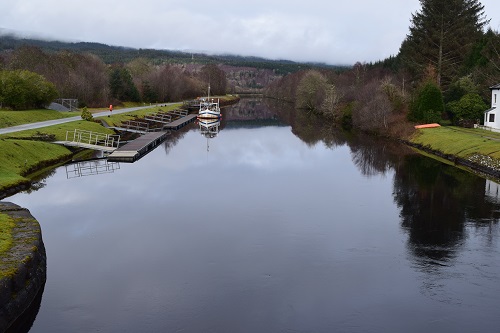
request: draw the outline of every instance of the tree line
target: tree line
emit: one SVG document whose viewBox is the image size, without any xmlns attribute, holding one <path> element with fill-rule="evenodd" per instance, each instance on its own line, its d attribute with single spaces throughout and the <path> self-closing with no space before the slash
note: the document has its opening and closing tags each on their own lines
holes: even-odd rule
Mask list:
<svg viewBox="0 0 500 333">
<path fill-rule="evenodd" d="M 127 101 L 151 103 L 156 102 L 171 102 L 205 95 L 209 84 L 213 94 L 225 94 L 227 89 L 226 73 L 215 64 L 208 64 L 187 69 L 184 65 L 168 64 L 155 64 L 146 58 L 137 58 L 127 63 L 106 64 L 100 57 L 90 53 L 78 53 L 66 50 L 54 52 L 47 52 L 38 47 L 25 45 L 11 51 L 0 53 L 0 101 L 3 107 L 9 107 L 13 109 L 21 109 L 41 107 L 57 97 L 78 99 L 80 106 L 97 107 L 109 104 L 117 104 Z M 41 100 L 40 98 L 31 100 L 29 92 L 34 88 L 26 83 L 30 81 L 43 87 L 48 94 Z M 25 83 L 17 85 L 15 90 L 9 88 L 16 80 Z M 18 101 L 13 94 L 19 94 L 25 96 L 24 101 Z M 26 79 L 27 73 L 31 73 L 30 79 Z"/>
<path fill-rule="evenodd" d="M 297 108 L 321 114 L 346 127 L 353 126 L 362 130 L 399 136 L 411 130 L 411 122 L 451 122 L 468 126 L 481 120 L 490 100 L 489 87 L 500 82 L 500 34 L 490 29 L 484 31 L 489 21 L 486 17 L 483 4 L 476 0 L 420 0 L 421 9 L 412 15 L 409 33 L 403 42 L 397 55 L 373 64 L 356 63 L 349 71 L 317 70 L 307 70 L 291 74 L 271 84 L 266 91 L 266 95 L 277 99 L 294 103 Z"/>
</svg>

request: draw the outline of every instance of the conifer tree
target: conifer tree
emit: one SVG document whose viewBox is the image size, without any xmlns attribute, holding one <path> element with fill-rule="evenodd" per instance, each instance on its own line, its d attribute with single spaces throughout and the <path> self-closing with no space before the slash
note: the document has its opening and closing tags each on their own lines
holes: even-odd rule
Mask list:
<svg viewBox="0 0 500 333">
<path fill-rule="evenodd" d="M 484 13 L 484 6 L 477 0 L 420 0 L 421 10 L 412 15 L 410 31 L 400 49 L 400 54 L 405 65 L 416 78 L 420 77 L 426 67 L 433 66 L 436 71 L 438 85 L 444 88 L 458 75 L 464 62 L 474 46 L 482 38 L 484 26 L 489 22 Z"/>
</svg>

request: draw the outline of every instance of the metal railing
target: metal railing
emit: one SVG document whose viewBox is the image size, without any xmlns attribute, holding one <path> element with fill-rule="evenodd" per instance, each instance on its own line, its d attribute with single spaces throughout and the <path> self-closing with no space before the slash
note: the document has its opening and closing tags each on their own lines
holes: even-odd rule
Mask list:
<svg viewBox="0 0 500 333">
<path fill-rule="evenodd" d="M 126 129 L 134 130 L 138 131 L 147 132 L 149 131 L 149 123 L 145 122 L 128 120 L 122 123 L 122 127 Z"/>
<path fill-rule="evenodd" d="M 164 112 L 160 112 L 156 113 L 147 114 L 144 119 L 146 120 L 154 122 L 165 123 L 163 124 L 170 123 L 172 120 L 172 118 L 170 114 Z"/>
<path fill-rule="evenodd" d="M 106 134 L 83 130 L 76 129 L 73 131 L 67 131 L 66 136 L 66 141 L 81 144 L 100 146 L 115 148 L 119 148 L 120 139 L 120 135 Z"/>
<path fill-rule="evenodd" d="M 120 169 L 120 164 L 117 162 L 109 162 L 106 160 L 96 160 L 92 161 L 88 161 L 78 162 L 70 165 L 66 165 L 66 169 L 67 179 L 82 177 L 87 176 L 104 174 L 108 173 L 112 173 L 116 170 Z"/>
</svg>

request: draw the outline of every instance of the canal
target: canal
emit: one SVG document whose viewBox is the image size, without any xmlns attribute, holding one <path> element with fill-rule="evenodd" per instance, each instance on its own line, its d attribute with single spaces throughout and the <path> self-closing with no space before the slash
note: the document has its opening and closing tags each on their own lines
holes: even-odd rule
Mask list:
<svg viewBox="0 0 500 333">
<path fill-rule="evenodd" d="M 244 99 L 237 105 L 225 111 L 217 135 L 202 135 L 199 125 L 192 124 L 136 163 L 82 163 L 60 167 L 29 191 L 4 199 L 29 209 L 40 222 L 47 253 L 47 282 L 30 332 L 437 332 L 493 332 L 499 328 L 498 305 L 500 301 L 499 184 L 417 154 L 401 144 L 350 134 L 324 126 L 325 122 L 310 115 L 271 105 L 259 99 Z"/>
</svg>

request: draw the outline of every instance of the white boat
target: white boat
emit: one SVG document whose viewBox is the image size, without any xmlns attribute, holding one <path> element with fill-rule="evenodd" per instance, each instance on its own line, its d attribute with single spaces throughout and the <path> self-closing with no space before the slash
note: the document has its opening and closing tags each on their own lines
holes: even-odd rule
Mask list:
<svg viewBox="0 0 500 333">
<path fill-rule="evenodd" d="M 198 118 L 201 119 L 209 119 L 213 118 L 216 119 L 220 117 L 221 116 L 219 103 L 219 99 L 215 100 L 216 99 L 210 98 L 210 85 L 208 88 L 208 96 L 205 98 L 200 99 L 200 104 Z"/>
</svg>

